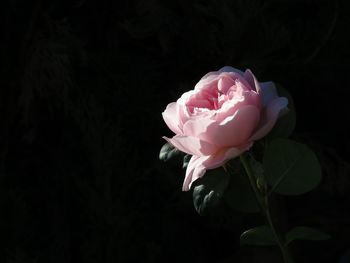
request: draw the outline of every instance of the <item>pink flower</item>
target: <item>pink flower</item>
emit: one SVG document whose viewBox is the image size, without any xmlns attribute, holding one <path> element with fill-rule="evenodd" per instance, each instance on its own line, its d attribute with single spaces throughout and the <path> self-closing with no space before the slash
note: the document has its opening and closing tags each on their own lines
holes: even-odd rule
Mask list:
<svg viewBox="0 0 350 263">
<path fill-rule="evenodd" d="M 288 100 L 284 97 L 278 97 L 275 86 L 273 82 L 265 82 L 259 83 L 249 69 L 244 72 L 230 67 L 224 67 L 218 71 L 208 73 L 196 84 L 194 89 L 183 94 L 176 102 L 170 103 L 162 114 L 163 118 L 167 125 L 176 135 L 171 138 L 164 137 L 168 142 L 181 151 L 193 155 L 188 165 L 182 191 L 188 191 L 195 180 L 203 176 L 208 169 L 212 169 L 222 166 L 227 161 L 238 156 L 249 149 L 255 141 L 263 137 L 271 130 L 282 111 L 286 110 Z"/>
</svg>

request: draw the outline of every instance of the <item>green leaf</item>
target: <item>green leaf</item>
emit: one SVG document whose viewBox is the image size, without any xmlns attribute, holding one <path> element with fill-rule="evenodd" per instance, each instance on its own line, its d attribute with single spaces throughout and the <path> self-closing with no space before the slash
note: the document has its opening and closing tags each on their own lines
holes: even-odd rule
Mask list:
<svg viewBox="0 0 350 263">
<path fill-rule="evenodd" d="M 219 201 L 222 197 L 228 185 L 229 181 L 229 175 L 226 174 L 222 167 L 215 169 L 211 170 L 207 170 L 205 174 L 202 178 L 197 179 L 193 184 L 193 203 L 196 210 L 200 215 L 204 215 L 212 208 L 217 205 Z"/>
<path fill-rule="evenodd" d="M 250 213 L 259 212 L 260 210 L 259 206 L 254 193 L 250 185 L 249 180 L 245 172 L 242 168 L 240 163 L 236 161 L 234 162 L 231 161 L 230 164 L 236 166 L 234 171 L 230 171 L 230 180 L 228 188 L 225 193 L 224 198 L 229 207 L 235 210 L 242 212 Z"/>
<path fill-rule="evenodd" d="M 296 114 L 293 99 L 289 92 L 286 89 L 279 85 L 276 85 L 277 92 L 279 96 L 288 98 L 288 112 L 284 113 L 277 121 L 270 133 L 267 136 L 267 140 L 271 140 L 275 138 L 287 138 L 291 135 L 295 128 L 296 122 Z"/>
<path fill-rule="evenodd" d="M 318 160 L 314 153 L 306 146 L 302 144 L 286 139 L 275 139 L 266 148 L 263 160 L 263 165 L 265 178 L 268 184 L 272 187 L 272 191 L 286 195 L 298 195 L 310 191 L 318 185 L 321 179 L 321 168 Z"/>
<path fill-rule="evenodd" d="M 162 147 L 160 151 L 159 158 L 161 160 L 165 162 L 169 160 L 182 154 L 182 152 L 175 148 L 175 147 L 168 143 L 165 143 Z"/>
<path fill-rule="evenodd" d="M 330 236 L 327 234 L 320 231 L 319 230 L 308 227 L 298 226 L 300 227 L 295 227 L 289 231 L 286 235 L 286 245 L 297 239 L 310 240 L 318 241 L 319 240 L 325 240 L 330 239 Z"/>
<path fill-rule="evenodd" d="M 266 225 L 261 226 L 257 227 L 247 230 L 240 236 L 240 243 L 243 245 L 247 245 L 266 246 L 270 246 L 277 245 L 277 243 L 275 239 L 272 231 L 270 227 Z"/>
<path fill-rule="evenodd" d="M 183 161 L 183 168 L 187 168 L 189 162 L 192 156 L 193 155 L 186 154 L 185 156 L 184 154 Z"/>
</svg>

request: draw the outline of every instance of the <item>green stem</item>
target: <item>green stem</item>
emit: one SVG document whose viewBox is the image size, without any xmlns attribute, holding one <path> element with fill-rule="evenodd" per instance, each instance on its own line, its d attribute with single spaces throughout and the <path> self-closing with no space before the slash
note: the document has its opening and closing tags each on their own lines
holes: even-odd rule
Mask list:
<svg viewBox="0 0 350 263">
<path fill-rule="evenodd" d="M 261 208 L 261 210 L 267 222 L 270 227 L 272 232 L 279 247 L 285 263 L 292 263 L 294 262 L 291 257 L 290 253 L 287 246 L 284 245 L 284 240 L 281 235 L 276 229 L 271 216 L 268 199 L 268 195 L 262 193 L 258 188 L 255 176 L 253 171 L 245 155 L 243 153 L 240 157 L 241 162 L 243 165 L 247 174 L 249 181 L 253 191 L 254 191 L 256 199 Z"/>
<path fill-rule="evenodd" d="M 276 241 L 277 242 L 284 260 L 287 263 L 292 263 L 294 262 L 291 257 L 290 252 L 287 246 L 283 244 L 285 243 L 283 238 L 281 235 L 276 229 L 272 220 L 272 219 L 269 206 L 268 197 L 269 196 L 265 196 L 264 198 L 265 204 L 265 216 L 268 223 L 275 237 Z"/>
</svg>

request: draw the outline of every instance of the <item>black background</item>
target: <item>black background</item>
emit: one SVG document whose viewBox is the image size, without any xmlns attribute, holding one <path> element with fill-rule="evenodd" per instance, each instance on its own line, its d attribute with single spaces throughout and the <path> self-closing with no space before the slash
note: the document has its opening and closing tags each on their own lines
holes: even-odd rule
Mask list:
<svg viewBox="0 0 350 263">
<path fill-rule="evenodd" d="M 164 142 L 161 136 L 171 134 L 161 118 L 161 113 L 167 105 L 193 86 L 206 73 L 228 65 L 244 70 L 249 67 L 261 81 L 274 80 L 290 91 L 294 98 L 297 111 L 297 125 L 294 137 L 312 147 L 322 163 L 324 179 L 317 189 L 303 196 L 285 198 L 283 214 L 288 228 L 297 225 L 315 226 L 331 235 L 332 239 L 320 242 L 297 241 L 291 246 L 299 262 L 350 262 L 340 260 L 349 248 L 350 220 L 349 138 L 349 39 L 350 15 L 346 1 L 228 0 L 162 1 L 158 0 L 100 1 L 85 0 L 65 1 L 47 1 L 3 0 L 0 9 L 0 200 L 0 262 L 99 262 L 280 262 L 277 251 L 271 248 L 239 247 L 239 233 L 261 221 L 258 216 L 241 214 L 223 207 L 203 218 L 194 211 L 191 192 L 181 192 L 184 171 L 179 163 L 163 163 L 158 160 L 159 149 Z"/>
</svg>

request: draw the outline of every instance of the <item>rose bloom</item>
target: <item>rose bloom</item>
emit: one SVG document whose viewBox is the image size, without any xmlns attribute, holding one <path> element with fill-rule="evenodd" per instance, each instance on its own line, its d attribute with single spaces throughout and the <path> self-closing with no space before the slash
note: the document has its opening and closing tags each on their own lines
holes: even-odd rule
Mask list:
<svg viewBox="0 0 350 263">
<path fill-rule="evenodd" d="M 212 169 L 222 166 L 227 161 L 238 156 L 249 149 L 255 141 L 265 136 L 273 127 L 281 113 L 287 110 L 288 100 L 284 97 L 278 97 L 275 86 L 273 82 L 263 82 L 259 83 L 253 74 L 249 69 L 244 72 L 231 67 L 224 67 L 218 71 L 208 73 L 196 84 L 194 89 L 183 94 L 176 102 L 170 103 L 162 114 L 164 120 L 167 125 L 176 135 L 172 138 L 162 137 L 182 152 L 193 155 L 187 167 L 185 179 L 183 185 L 183 190 L 188 191 L 195 180 L 203 176 L 208 169 Z"/>
</svg>

